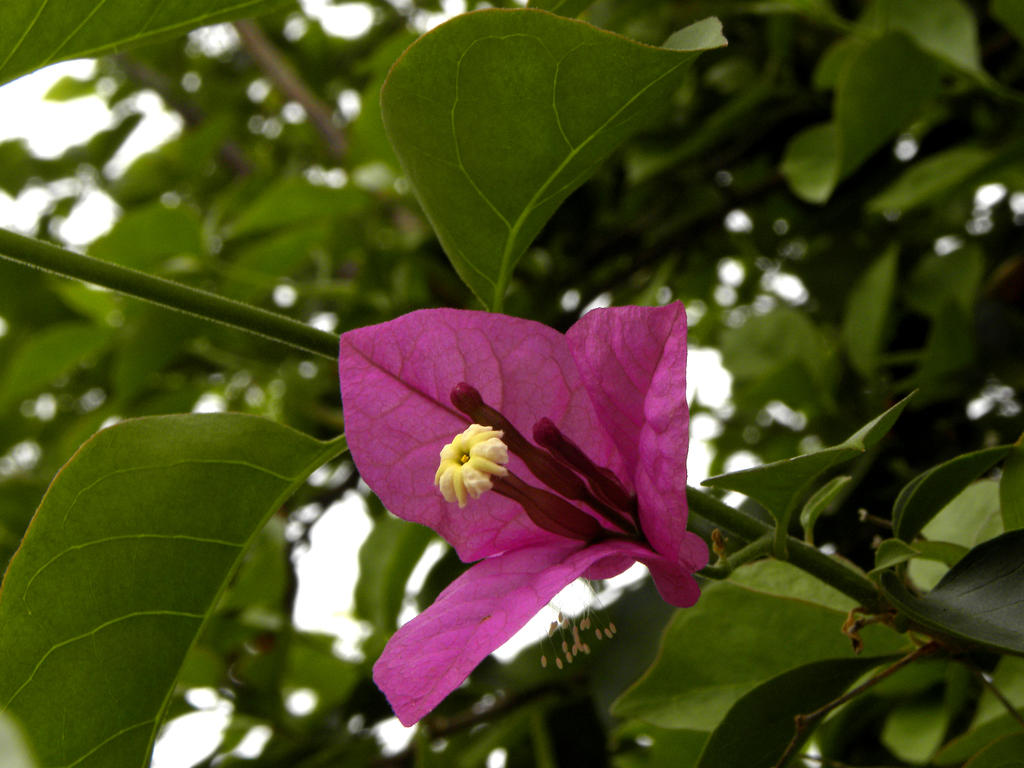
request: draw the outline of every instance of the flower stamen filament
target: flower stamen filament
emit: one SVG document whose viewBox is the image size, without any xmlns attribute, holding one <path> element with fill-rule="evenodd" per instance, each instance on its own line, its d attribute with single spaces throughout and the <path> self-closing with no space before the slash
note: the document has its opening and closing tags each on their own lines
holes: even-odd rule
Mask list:
<svg viewBox="0 0 1024 768">
<path fill-rule="evenodd" d="M 476 422 L 486 422 L 501 430 L 509 451 L 520 458 L 537 479 L 555 493 L 534 489 L 516 478 L 518 482 L 538 493 L 557 498 L 562 504 L 560 515 L 584 516 L 594 522 L 599 532 L 601 526 L 588 515 L 564 500 L 580 501 L 592 509 L 596 515 L 619 531 L 632 535 L 639 532 L 635 499 L 610 471 L 595 464 L 548 419 L 543 419 L 534 427 L 534 437 L 546 450 L 539 448 L 528 441 L 504 415 L 484 402 L 478 390 L 463 381 L 456 385 L 451 392 L 451 401 L 457 408 Z M 548 530 L 554 530 L 534 517 L 539 507 L 554 512 L 553 501 L 537 501 L 543 497 L 537 495 L 523 496 L 521 489 L 506 487 L 507 492 L 502 494 L 521 502 L 536 524 Z M 568 526 L 579 534 L 591 526 L 575 519 Z M 538 517 L 546 517 L 549 512 L 540 512 Z"/>
</svg>

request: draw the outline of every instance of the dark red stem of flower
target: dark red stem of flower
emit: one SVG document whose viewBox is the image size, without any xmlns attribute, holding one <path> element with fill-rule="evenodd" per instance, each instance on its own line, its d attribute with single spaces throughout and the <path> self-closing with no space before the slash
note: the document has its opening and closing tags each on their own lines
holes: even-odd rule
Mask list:
<svg viewBox="0 0 1024 768">
<path fill-rule="evenodd" d="M 538 421 L 533 430 L 534 440 L 554 456 L 567 464 L 587 480 L 588 485 L 598 500 L 615 509 L 627 511 L 632 519 L 636 517 L 636 500 L 609 469 L 597 465 L 572 441 L 564 435 L 550 419 L 544 417 Z"/>
<path fill-rule="evenodd" d="M 454 406 L 477 423 L 504 431 L 503 439 L 511 452 L 522 460 L 537 479 L 562 497 L 585 503 L 610 524 L 626 532 L 636 532 L 635 515 L 626 514 L 599 498 L 573 470 L 570 464 L 535 446 L 527 440 L 504 415 L 484 402 L 478 390 L 467 383 L 463 382 L 456 385 L 451 392 L 451 400 Z M 578 514 L 589 517 L 570 504 L 565 504 Z M 600 470 L 586 458 L 590 466 Z M 574 445 L 578 454 L 583 452 Z M 631 509 L 627 502 L 625 509 Z"/>
<path fill-rule="evenodd" d="M 558 495 L 529 485 L 510 472 L 507 476 L 493 478 L 493 490 L 497 493 L 513 500 L 520 504 L 534 523 L 543 529 L 564 537 L 586 541 L 594 539 L 604 532 L 604 528 L 594 519 Z"/>
</svg>

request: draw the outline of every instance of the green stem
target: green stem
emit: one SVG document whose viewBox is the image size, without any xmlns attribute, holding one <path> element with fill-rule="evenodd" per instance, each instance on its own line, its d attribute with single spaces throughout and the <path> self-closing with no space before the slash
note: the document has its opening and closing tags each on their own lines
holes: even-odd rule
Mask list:
<svg viewBox="0 0 1024 768">
<path fill-rule="evenodd" d="M 772 539 L 771 535 L 764 535 L 735 552 L 715 565 L 710 565 L 699 571 L 699 575 L 714 579 L 725 579 L 739 566 L 757 559 L 768 553 L 771 549 Z"/>
<path fill-rule="evenodd" d="M 282 315 L 116 264 L 73 252 L 48 243 L 0 229 L 0 256 L 21 264 L 101 286 L 178 311 L 223 324 L 288 345 L 301 350 L 333 360 L 337 358 L 338 337 Z"/>
<path fill-rule="evenodd" d="M 824 554 L 815 548 L 790 535 L 787 540 L 788 562 L 796 566 L 854 599 L 869 612 L 880 607 L 880 596 L 873 582 L 860 572 L 838 560 Z M 687 499 L 690 512 L 750 542 L 773 534 L 774 526 L 752 517 L 693 487 L 687 487 Z"/>
</svg>

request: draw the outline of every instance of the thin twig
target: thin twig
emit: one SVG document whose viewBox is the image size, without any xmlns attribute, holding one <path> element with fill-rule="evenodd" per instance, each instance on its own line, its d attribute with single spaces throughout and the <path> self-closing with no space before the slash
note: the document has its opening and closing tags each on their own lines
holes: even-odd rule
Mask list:
<svg viewBox="0 0 1024 768">
<path fill-rule="evenodd" d="M 983 671 L 971 662 L 965 659 L 960 660 L 983 685 L 990 691 L 1013 718 L 1024 728 L 1024 718 L 1021 714 L 1005 696 L 994 684 Z"/>
<path fill-rule="evenodd" d="M 253 20 L 241 20 L 233 23 L 244 48 L 257 65 L 285 97 L 300 104 L 323 139 L 331 155 L 337 160 L 343 159 L 347 148 L 347 141 L 341 130 L 334 122 L 331 109 L 303 81 L 282 51 L 278 49 Z"/>
<path fill-rule="evenodd" d="M 805 732 L 815 723 L 836 708 L 858 696 L 912 662 L 921 657 L 936 652 L 941 646 L 933 641 L 914 650 L 859 686 L 810 713 L 798 715 L 794 718 L 795 724 L 795 732 L 785 751 L 773 768 L 782 768 L 795 753 L 799 745 L 800 739 Z"/>
<path fill-rule="evenodd" d="M 869 522 L 877 526 L 885 529 L 892 530 L 893 526 L 891 521 L 872 514 L 865 509 L 858 510 L 858 515 L 860 522 Z"/>
</svg>

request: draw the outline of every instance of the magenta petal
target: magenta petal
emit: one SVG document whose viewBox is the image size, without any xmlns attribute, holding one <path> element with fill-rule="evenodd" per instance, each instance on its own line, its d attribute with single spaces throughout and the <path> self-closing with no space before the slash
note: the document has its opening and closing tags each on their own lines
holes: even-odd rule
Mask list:
<svg viewBox="0 0 1024 768">
<path fill-rule="evenodd" d="M 661 597 L 668 603 L 680 607 L 690 607 L 696 603 L 700 595 L 700 590 L 692 571 L 682 568 L 677 564 L 660 557 L 653 557 L 642 560 L 649 570 Z"/>
<path fill-rule="evenodd" d="M 347 332 L 342 336 L 339 361 L 342 398 L 349 446 L 360 473 L 388 509 L 402 518 L 428 525 L 450 542 L 463 560 L 470 561 L 512 549 L 552 541 L 553 535 L 536 527 L 517 504 L 490 492 L 462 508 L 444 501 L 433 484 L 440 449 L 470 422 L 449 403 L 452 386 L 464 380 L 478 389 L 489 404 L 502 412 L 527 435 L 536 421 L 546 415 L 593 450 L 595 459 L 622 468 L 616 450 L 599 426 L 597 416 L 582 384 L 563 335 L 540 323 L 483 312 L 441 309 L 413 312 L 392 321 Z M 509 467 L 529 482 L 533 478 L 515 457 Z"/>
<path fill-rule="evenodd" d="M 686 352 L 686 314 L 681 302 L 660 308 L 630 307 L 591 310 L 566 333 L 569 346 L 603 426 L 620 449 L 636 488 L 643 532 L 654 548 L 672 562 L 682 557 L 684 563 L 694 559 L 692 545 L 684 546 L 687 511 L 685 497 L 689 418 L 685 382 Z"/>
<path fill-rule="evenodd" d="M 400 628 L 390 640 L 374 667 L 374 680 L 387 697 L 399 720 L 407 726 L 417 722 L 454 690 L 487 655 L 504 643 L 559 592 L 595 562 L 624 550 L 633 551 L 636 545 L 610 542 L 584 548 L 577 542 L 560 542 L 521 549 L 477 563 L 444 590 L 427 610 Z"/>
</svg>

